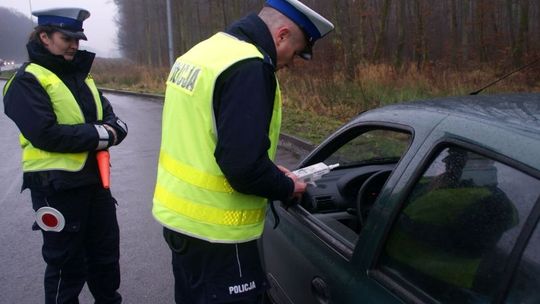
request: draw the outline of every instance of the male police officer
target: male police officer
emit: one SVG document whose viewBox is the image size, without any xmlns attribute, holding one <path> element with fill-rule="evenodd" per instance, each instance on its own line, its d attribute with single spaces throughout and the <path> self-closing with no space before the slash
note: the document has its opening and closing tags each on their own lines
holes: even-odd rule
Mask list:
<svg viewBox="0 0 540 304">
<path fill-rule="evenodd" d="M 175 280 L 175 298 L 177 303 L 259 303 L 267 284 L 261 266 L 256 243 L 262 232 L 267 198 L 285 201 L 302 193 L 306 186 L 286 169 L 272 163 L 276 151 L 281 120 L 281 97 L 275 71 L 291 65 L 296 55 L 310 60 L 313 43 L 331 31 L 334 27 L 329 21 L 297 0 L 268 0 L 258 15 L 250 15 L 236 22 L 225 32 L 221 32 L 202 42 L 177 59 L 169 75 L 163 113 L 163 129 L 157 181 L 154 196 L 153 215 L 164 227 L 164 236 L 172 251 L 172 261 Z"/>
<path fill-rule="evenodd" d="M 43 237 L 42 255 L 47 265 L 45 272 L 45 303 L 78 303 L 78 296 L 86 281 L 97 303 L 121 303 L 121 295 L 117 292 L 120 282 L 119 259 L 119 229 L 116 216 L 116 201 L 109 190 L 101 186 L 96 157 L 96 151 L 120 144 L 127 134 L 127 127 L 115 114 L 111 106 L 98 90 L 89 74 L 95 54 L 78 49 L 80 39 L 87 40 L 83 30 L 83 21 L 91 15 L 87 10 L 74 8 L 41 10 L 33 13 L 38 19 L 38 25 L 30 37 L 27 47 L 30 62 L 23 65 L 15 75 L 9 80 L 4 89 L 5 112 L 16 124 L 21 132 L 20 141 L 22 150 L 23 188 L 30 188 L 33 206 L 36 213 L 36 230 L 41 230 Z"/>
</svg>

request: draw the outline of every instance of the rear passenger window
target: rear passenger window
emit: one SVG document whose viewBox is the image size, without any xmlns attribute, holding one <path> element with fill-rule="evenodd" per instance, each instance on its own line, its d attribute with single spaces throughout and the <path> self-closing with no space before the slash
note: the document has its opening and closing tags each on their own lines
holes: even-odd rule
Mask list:
<svg viewBox="0 0 540 304">
<path fill-rule="evenodd" d="M 492 300 L 507 259 L 524 223 L 540 193 L 540 181 L 504 164 L 453 145 L 442 150 L 415 184 L 393 226 L 379 261 L 379 266 L 382 272 L 414 293 L 434 301 L 458 303 L 486 303 Z M 538 259 L 534 264 L 538 266 Z"/>
</svg>

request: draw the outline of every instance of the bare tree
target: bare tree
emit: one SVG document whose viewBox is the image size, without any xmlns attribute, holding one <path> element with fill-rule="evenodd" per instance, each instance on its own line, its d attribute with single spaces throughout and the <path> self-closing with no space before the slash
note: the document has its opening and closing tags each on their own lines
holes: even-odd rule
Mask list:
<svg viewBox="0 0 540 304">
<path fill-rule="evenodd" d="M 399 69 L 401 68 L 404 60 L 403 55 L 404 57 L 404 52 L 406 41 L 406 32 L 407 24 L 406 13 L 406 9 L 407 1 L 400 1 L 397 5 L 398 13 L 398 19 L 397 23 L 398 29 L 398 43 L 395 55 L 395 67 Z"/>
<path fill-rule="evenodd" d="M 336 24 L 336 30 L 329 38 L 317 43 L 315 56 L 324 59 L 316 66 L 341 71 L 350 79 L 354 79 L 357 66 L 364 60 L 368 62 L 392 62 L 398 67 L 407 62 L 415 62 L 420 69 L 427 60 L 448 62 L 457 68 L 464 63 L 498 62 L 510 57 L 515 65 L 520 64 L 524 59 L 540 52 L 540 1 L 522 0 L 443 0 L 437 1 L 415 0 L 330 0 L 326 1 L 302 0 L 309 6 L 327 16 Z M 167 52 L 165 0 L 114 0 L 118 7 L 119 15 L 117 20 L 119 27 L 118 41 L 123 54 L 138 63 L 156 65 L 167 65 Z M 172 11 L 175 48 L 175 55 L 180 55 L 200 41 L 221 30 L 238 18 L 250 12 L 255 12 L 264 4 L 264 0 L 172 0 Z"/>
<path fill-rule="evenodd" d="M 519 29 L 517 38 L 513 52 L 513 59 L 515 65 L 522 65 L 523 63 L 524 52 L 527 47 L 528 37 L 528 25 L 529 21 L 528 17 L 529 9 L 529 0 L 520 0 L 519 19 Z"/>
<path fill-rule="evenodd" d="M 427 58 L 426 36 L 425 31 L 424 9 L 423 4 L 423 0 L 414 0 L 413 3 L 416 16 L 416 26 L 415 49 L 415 54 L 416 54 L 415 58 L 417 69 L 421 69 L 423 65 Z"/>
<path fill-rule="evenodd" d="M 376 38 L 375 47 L 373 54 L 373 59 L 379 62 L 382 56 L 382 51 L 385 46 L 386 42 L 387 28 L 389 13 L 392 0 L 382 0 L 383 2 L 381 10 L 380 20 L 379 27 L 379 31 Z"/>
</svg>

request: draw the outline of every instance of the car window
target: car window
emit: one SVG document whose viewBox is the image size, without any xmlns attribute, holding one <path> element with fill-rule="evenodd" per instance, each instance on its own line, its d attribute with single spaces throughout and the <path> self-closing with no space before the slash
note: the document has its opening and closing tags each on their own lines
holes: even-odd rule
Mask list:
<svg viewBox="0 0 540 304">
<path fill-rule="evenodd" d="M 339 163 L 339 167 L 333 170 L 316 182 L 316 186 L 309 186 L 304 196 L 301 204 L 307 211 L 313 215 L 313 220 L 320 226 L 331 233 L 333 238 L 338 239 L 352 247 L 356 242 L 363 223 L 360 218 L 360 213 L 357 207 L 359 191 L 370 177 L 378 174 L 379 178 L 371 180 L 369 193 L 373 196 L 363 210 L 364 223 L 376 196 L 384 184 L 388 176 L 409 146 L 411 139 L 411 135 L 402 131 L 387 129 L 375 129 L 371 127 L 351 129 L 342 134 L 335 140 L 325 147 L 325 155 L 316 159 L 329 165 Z"/>
<path fill-rule="evenodd" d="M 340 163 L 341 166 L 352 166 L 369 163 L 382 162 L 397 162 L 406 150 L 409 145 L 410 137 L 408 133 L 397 132 L 393 130 L 379 129 L 375 129 L 361 134 L 349 141 L 332 154 L 328 161 L 335 163 Z"/>
<path fill-rule="evenodd" d="M 392 228 L 379 260 L 379 267 L 384 274 L 401 283 L 406 288 L 440 302 L 464 303 L 474 302 L 479 303 L 490 302 L 508 257 L 524 223 L 540 193 L 540 181 L 505 164 L 459 147 L 453 146 L 442 150 L 415 184 L 407 199 Z"/>
<path fill-rule="evenodd" d="M 540 226 L 537 224 L 534 232 L 530 239 L 522 257 L 511 287 L 506 303 L 540 303 L 540 294 L 537 289 L 540 285 Z"/>
</svg>

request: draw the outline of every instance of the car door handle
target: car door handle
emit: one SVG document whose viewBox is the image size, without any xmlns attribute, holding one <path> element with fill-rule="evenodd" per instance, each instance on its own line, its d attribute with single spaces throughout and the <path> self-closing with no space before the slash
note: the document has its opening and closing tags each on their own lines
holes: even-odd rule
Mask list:
<svg viewBox="0 0 540 304">
<path fill-rule="evenodd" d="M 330 299 L 330 293 L 328 287 L 326 283 L 323 279 L 319 277 L 316 277 L 312 280 L 311 285 L 311 290 L 313 295 L 317 301 L 317 303 L 324 304 L 325 304 L 329 303 Z"/>
</svg>

